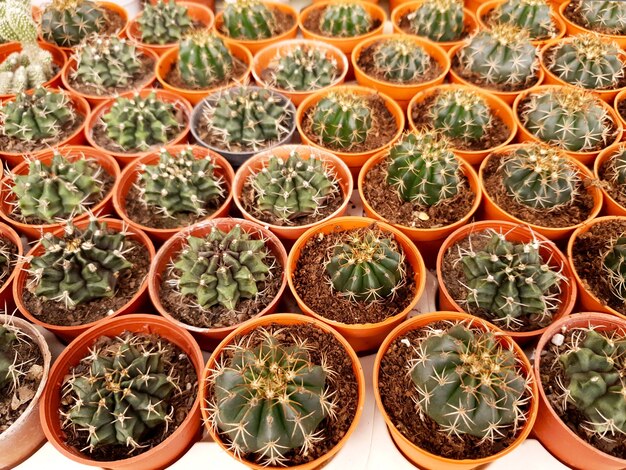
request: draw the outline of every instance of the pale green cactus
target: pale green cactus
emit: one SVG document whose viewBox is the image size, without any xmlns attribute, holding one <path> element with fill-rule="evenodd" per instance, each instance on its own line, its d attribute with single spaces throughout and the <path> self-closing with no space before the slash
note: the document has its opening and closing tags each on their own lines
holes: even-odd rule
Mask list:
<svg viewBox="0 0 626 470">
<path fill-rule="evenodd" d="M 393 39 L 382 40 L 374 47 L 373 60 L 374 68 L 385 80 L 402 84 L 413 82 L 420 79 L 435 63 L 432 58 L 424 48 L 415 44 L 415 42 L 408 38 L 391 38 Z"/>
<path fill-rule="evenodd" d="M 462 0 L 427 0 L 422 3 L 414 10 L 407 15 L 409 25 L 409 29 L 411 33 L 419 36 L 423 36 L 435 42 L 448 42 L 461 40 L 464 30 L 464 4 Z"/>
<path fill-rule="evenodd" d="M 53 62 L 53 58 L 50 52 L 40 48 L 34 43 L 24 43 L 21 51 L 12 53 L 0 64 L 0 94 L 17 94 L 43 85 L 54 76 Z"/>
<path fill-rule="evenodd" d="M 275 35 L 279 32 L 277 21 L 272 9 L 259 0 L 235 0 L 226 4 L 223 13 L 223 32 L 233 39 L 254 40 L 266 39 Z"/>
<path fill-rule="evenodd" d="M 493 10 L 493 16 L 492 20 L 496 23 L 507 23 L 528 31 L 532 40 L 544 40 L 554 38 L 557 33 L 555 22 L 552 17 L 555 13 L 552 8 L 549 2 L 545 0 L 507 0 Z"/>
<path fill-rule="evenodd" d="M 173 0 L 157 0 L 154 4 L 148 3 L 144 4 L 143 10 L 137 21 L 143 43 L 158 45 L 172 44 L 182 40 L 187 33 L 193 28 L 193 22 L 188 13 L 188 9 L 183 5 L 178 4 Z"/>
<path fill-rule="evenodd" d="M 19 0 L 4 0 L 0 5 L 0 40 L 7 42 L 17 41 L 24 44 L 35 43 L 37 39 L 37 26 L 32 16 L 30 2 L 26 2 Z"/>
<path fill-rule="evenodd" d="M 574 0 L 575 11 L 580 15 L 584 23 L 583 25 L 589 29 L 603 34 L 622 35 L 626 34 L 626 3 L 619 1 L 585 0 Z"/>
<path fill-rule="evenodd" d="M 612 154 L 607 161 L 605 173 L 605 177 L 612 183 L 613 187 L 617 189 L 622 193 L 626 193 L 626 149 L 622 148 Z"/>
</svg>

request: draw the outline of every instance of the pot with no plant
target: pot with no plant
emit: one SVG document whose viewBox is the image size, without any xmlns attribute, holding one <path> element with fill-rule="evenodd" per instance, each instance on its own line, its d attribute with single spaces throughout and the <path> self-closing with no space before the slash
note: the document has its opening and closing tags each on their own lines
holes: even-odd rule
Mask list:
<svg viewBox="0 0 626 470">
<path fill-rule="evenodd" d="M 14 307 L 14 301 L 12 295 L 12 284 L 17 273 L 16 268 L 18 261 L 23 256 L 23 243 L 19 236 L 10 226 L 0 223 L 0 304 L 5 311 L 11 311 Z"/>
<path fill-rule="evenodd" d="M 374 391 L 378 409 L 382 413 L 392 438 L 405 456 L 416 466 L 435 470 L 471 469 L 494 461 L 517 448 L 528 436 L 536 418 L 538 405 L 537 388 L 530 363 L 519 346 L 500 330 L 484 320 L 459 312 L 437 312 L 418 315 L 399 326 L 388 336 L 377 354 L 374 369 Z"/>
<path fill-rule="evenodd" d="M 617 143 L 604 150 L 599 154 L 594 163 L 594 175 L 598 182 L 603 194 L 604 211 L 607 215 L 622 216 L 626 216 L 626 144 L 622 143 Z"/>
<path fill-rule="evenodd" d="M 620 1 L 572 0 L 563 2 L 559 7 L 559 12 L 565 23 L 568 36 L 573 36 L 589 32 L 594 32 L 603 36 L 607 39 L 616 41 L 622 47 L 626 47 L 626 4 Z"/>
</svg>

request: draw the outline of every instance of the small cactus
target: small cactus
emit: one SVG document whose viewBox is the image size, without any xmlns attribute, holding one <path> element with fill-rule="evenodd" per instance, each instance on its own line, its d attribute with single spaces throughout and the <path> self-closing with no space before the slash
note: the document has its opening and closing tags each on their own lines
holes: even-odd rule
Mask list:
<svg viewBox="0 0 626 470">
<path fill-rule="evenodd" d="M 411 39 L 405 38 L 395 38 L 380 41 L 374 46 L 373 59 L 374 70 L 382 76 L 387 81 L 401 83 L 409 83 L 417 81 L 428 71 L 435 66 L 435 62 L 424 48 L 414 43 Z"/>
<path fill-rule="evenodd" d="M 612 293 L 622 302 L 626 302 L 626 234 L 622 234 L 617 239 L 610 242 L 610 248 L 603 256 L 603 265 L 604 269 L 607 274 Z"/>
<path fill-rule="evenodd" d="M 435 42 L 448 42 L 457 41 L 462 38 L 464 30 L 464 14 L 463 9 L 464 5 L 463 0 L 429 0 L 424 2 L 417 8 L 406 16 L 409 23 L 409 29 L 411 33 L 419 36 L 423 36 Z"/>
<path fill-rule="evenodd" d="M 0 3 L 0 38 L 1 42 L 19 42 L 25 44 L 32 44 L 36 43 L 37 37 L 37 26 L 32 16 L 30 1 L 26 2 L 19 0 L 6 0 Z"/>
<path fill-rule="evenodd" d="M 187 33 L 193 28 L 193 22 L 188 13 L 188 9 L 183 5 L 178 4 L 173 0 L 157 0 L 154 4 L 148 3 L 144 4 L 143 11 L 136 21 L 141 35 L 141 41 L 146 44 L 161 45 L 176 43 L 182 40 Z"/>
<path fill-rule="evenodd" d="M 552 18 L 553 13 L 550 4 L 545 0 L 507 0 L 493 10 L 493 21 L 496 23 L 503 23 L 510 24 L 527 31 L 532 40 L 544 40 L 556 37 L 557 32 L 555 24 Z"/>
<path fill-rule="evenodd" d="M 363 6 L 359 4 L 346 1 L 329 4 L 325 8 L 319 20 L 319 29 L 322 34 L 326 36 L 338 38 L 345 38 L 358 36 L 366 34 L 372 29 L 374 22 L 373 18 Z"/>
<path fill-rule="evenodd" d="M 626 2 L 618 1 L 580 0 L 574 0 L 575 10 L 583 20 L 583 25 L 589 29 L 599 33 L 615 35 L 622 35 L 626 34 Z"/>
<path fill-rule="evenodd" d="M 221 39 L 208 30 L 200 30 L 187 35 L 179 45 L 178 59 L 176 66 L 183 82 L 191 87 L 205 89 L 228 80 L 233 71 L 234 60 L 228 48 Z"/>
<path fill-rule="evenodd" d="M 266 39 L 276 35 L 279 31 L 279 26 L 272 9 L 259 0 L 235 0 L 225 5 L 223 12 L 223 32 L 229 37 L 234 39 L 249 40 L 257 40 Z"/>
<path fill-rule="evenodd" d="M 335 59 L 316 47 L 302 46 L 298 45 L 277 58 L 277 66 L 272 70 L 269 82 L 271 86 L 289 91 L 310 91 L 330 86 L 336 81 L 339 74 L 338 63 Z"/>
<path fill-rule="evenodd" d="M 477 93 L 468 89 L 450 89 L 437 94 L 433 103 L 428 112 L 432 120 L 433 127 L 450 139 L 461 139 L 466 142 L 480 141 L 492 125 L 492 113 L 488 103 Z"/>
<path fill-rule="evenodd" d="M 49 51 L 39 48 L 35 43 L 27 43 L 22 45 L 22 51 L 11 53 L 0 65 L 0 94 L 16 94 L 24 92 L 33 88 L 39 87 L 52 78 L 54 74 L 53 65 L 53 58 Z"/>
<path fill-rule="evenodd" d="M 0 324 L 0 392 L 4 393 L 8 392 L 16 396 L 21 383 L 22 378 L 27 374 L 27 366 L 33 359 L 22 358 L 14 348 L 20 342 L 27 341 L 26 337 L 27 335 L 20 330 L 9 323 Z"/>
<path fill-rule="evenodd" d="M 44 10 L 41 21 L 41 34 L 45 40 L 62 47 L 74 47 L 89 35 L 102 32 L 107 23 L 106 14 L 98 5 L 90 0 L 53 0 Z"/>
<path fill-rule="evenodd" d="M 621 193 L 626 194 L 626 149 L 621 148 L 607 159 L 605 173 L 605 177 L 612 185 L 616 189 Z"/>
</svg>

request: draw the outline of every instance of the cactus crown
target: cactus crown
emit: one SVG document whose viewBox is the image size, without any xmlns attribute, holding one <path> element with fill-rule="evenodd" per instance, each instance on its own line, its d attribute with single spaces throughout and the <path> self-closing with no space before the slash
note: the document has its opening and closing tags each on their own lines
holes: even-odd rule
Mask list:
<svg viewBox="0 0 626 470">
<path fill-rule="evenodd" d="M 534 40 L 542 40 L 555 37 L 557 33 L 556 27 L 552 17 L 552 10 L 549 3 L 545 0 L 507 0 L 494 10 L 494 20 L 497 22 L 511 24 L 529 32 L 530 38 Z"/>
<path fill-rule="evenodd" d="M 16 396 L 20 387 L 22 379 L 27 373 L 27 366 L 32 362 L 32 358 L 24 358 L 15 350 L 15 346 L 19 343 L 28 341 L 28 335 L 18 328 L 8 322 L 0 325 L 0 391 Z"/>
<path fill-rule="evenodd" d="M 40 48 L 35 43 L 27 43 L 22 45 L 22 51 L 11 53 L 0 65 L 0 94 L 17 94 L 44 85 L 44 83 L 52 78 L 54 74 L 53 65 L 53 58 L 50 52 Z"/>
<path fill-rule="evenodd" d="M 462 38 L 464 30 L 464 14 L 463 10 L 464 4 L 462 0 L 427 0 L 416 9 L 407 15 L 409 23 L 409 28 L 412 33 L 420 36 L 424 36 L 435 42 L 445 42 L 456 41 Z"/>
<path fill-rule="evenodd" d="M 223 11 L 223 31 L 230 37 L 235 39 L 252 40 L 259 40 L 269 38 L 275 35 L 279 32 L 279 26 L 272 10 L 261 1 L 257 0 L 236 0 L 226 5 Z"/>
<path fill-rule="evenodd" d="M 182 79 L 187 85 L 198 88 L 209 88 L 215 84 L 220 83 L 228 79 L 233 71 L 234 59 L 225 43 L 209 29 L 202 29 L 193 31 L 186 36 L 179 45 L 178 61 L 176 66 Z"/>
<path fill-rule="evenodd" d="M 41 21 L 41 30 L 44 40 L 54 43 L 59 46 L 64 47 L 73 47 L 77 45 L 90 34 L 99 33 L 106 27 L 106 21 L 105 12 L 95 3 L 90 0 L 53 0 L 44 10 Z"/>
<path fill-rule="evenodd" d="M 321 33 L 326 36 L 343 38 L 363 35 L 369 32 L 373 25 L 373 19 L 369 13 L 362 5 L 345 1 L 335 3 L 331 3 L 326 6 L 319 20 L 319 28 Z"/>
<path fill-rule="evenodd" d="M 481 139 L 492 124 L 492 113 L 487 101 L 472 89 L 452 89 L 438 93 L 432 106 L 428 111 L 435 129 L 451 139 L 461 139 L 466 142 L 476 141 Z"/>
<path fill-rule="evenodd" d="M 302 46 L 298 45 L 282 55 L 278 54 L 276 58 L 277 64 L 270 74 L 269 85 L 288 91 L 309 91 L 330 86 L 336 81 L 339 74 L 338 64 L 335 58 L 316 47 Z"/>
<path fill-rule="evenodd" d="M 578 0 L 575 9 L 581 15 L 586 27 L 594 31 L 606 34 L 610 34 L 621 35 L 626 34 L 626 4 L 621 1 Z"/>
<path fill-rule="evenodd" d="M 626 149 L 621 148 L 610 156 L 607 162 L 605 176 L 608 181 L 611 182 L 614 187 L 623 193 L 626 189 Z"/>
<path fill-rule="evenodd" d="M 188 9 L 183 5 L 178 4 L 173 0 L 157 0 L 156 4 L 145 3 L 142 13 L 138 18 L 137 22 L 141 35 L 141 42 L 148 44 L 155 44 L 162 45 L 175 43 L 181 40 L 188 31 L 192 29 L 193 25 L 193 21 L 188 14 Z"/>
<path fill-rule="evenodd" d="M 608 276 L 608 280 L 611 287 L 611 291 L 615 297 L 625 304 L 626 301 L 626 233 L 620 235 L 617 239 L 611 240 L 610 247 L 603 255 L 603 267 Z"/>
<path fill-rule="evenodd" d="M 0 5 L 0 42 L 11 42 L 15 41 L 25 44 L 32 44 L 36 42 L 37 38 L 37 26 L 32 16 L 30 1 L 26 2 L 19 0 L 4 0 Z"/>
<path fill-rule="evenodd" d="M 504 437 L 507 430 L 518 431 L 527 419 L 526 409 L 532 395 L 530 391 L 533 376 L 525 373 L 512 345 L 505 346 L 499 336 L 474 326 L 470 323 L 448 322 L 444 328 L 427 327 L 424 334 L 413 347 L 415 358 L 408 363 L 409 372 L 418 395 L 416 402 L 420 416 L 427 416 L 438 424 L 441 431 L 452 437 L 460 438 L 465 434 L 481 438 L 481 442 L 492 442 Z"/>
<path fill-rule="evenodd" d="M 373 60 L 375 68 L 387 81 L 403 83 L 419 80 L 434 64 L 433 59 L 424 48 L 415 44 L 415 42 L 408 38 L 394 38 L 378 42 L 374 49 Z"/>
</svg>

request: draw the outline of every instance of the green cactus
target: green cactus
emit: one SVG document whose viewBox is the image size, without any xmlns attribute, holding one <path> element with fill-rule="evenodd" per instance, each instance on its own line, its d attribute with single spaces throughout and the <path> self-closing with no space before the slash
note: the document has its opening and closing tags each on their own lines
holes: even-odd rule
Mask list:
<svg viewBox="0 0 626 470">
<path fill-rule="evenodd" d="M 457 41 L 462 38 L 464 31 L 464 14 L 463 9 L 464 5 L 463 0 L 427 0 L 406 16 L 409 23 L 409 29 L 411 33 L 419 36 L 423 36 L 435 42 L 446 42 Z"/>
<path fill-rule="evenodd" d="M 576 152 L 584 152 L 606 147 L 614 136 L 612 118 L 598 97 L 593 94 L 576 88 L 566 87 L 549 89 L 531 93 L 520 114 L 520 119 L 525 128 L 540 140 L 548 144 L 557 146 L 564 150 Z"/>
<path fill-rule="evenodd" d="M 259 288 L 259 284 L 271 278 L 274 274 L 273 265 L 268 264 L 270 253 L 263 239 L 256 239 L 237 225 L 227 232 L 213 227 L 209 235 L 203 238 L 191 236 L 187 237 L 187 244 L 173 263 L 173 267 L 181 271 L 180 277 L 173 280 L 173 285 L 182 296 L 193 299 L 194 304 L 202 309 L 208 309 L 215 306 L 221 306 L 229 311 L 236 311 L 239 299 L 254 299 L 263 293 Z"/>
<path fill-rule="evenodd" d="M 209 203 L 217 201 L 223 198 L 225 190 L 223 179 L 214 173 L 216 167 L 211 156 L 207 155 L 202 158 L 198 158 L 194 155 L 193 148 L 189 147 L 173 155 L 163 147 L 160 151 L 159 163 L 152 165 L 141 164 L 138 179 L 138 185 L 142 200 L 153 210 L 170 218 L 180 213 L 193 213 L 200 216 L 208 214 L 206 208 Z"/>
<path fill-rule="evenodd" d="M 470 89 L 449 89 L 437 94 L 433 103 L 428 112 L 435 129 L 451 139 L 461 139 L 466 142 L 480 141 L 492 125 L 492 113 L 488 103 L 477 93 Z"/>
<path fill-rule="evenodd" d="M 603 256 L 603 267 L 607 274 L 612 293 L 622 302 L 626 302 L 626 234 L 621 234 L 617 239 L 610 242 L 610 248 Z"/>
<path fill-rule="evenodd" d="M 73 308 L 77 305 L 96 299 L 114 297 L 118 278 L 133 266 L 124 256 L 132 249 L 127 246 L 126 232 L 108 233 L 106 222 L 98 222 L 94 217 L 85 229 L 79 230 L 69 222 L 62 237 L 54 236 L 47 232 L 40 241 L 45 251 L 39 256 L 31 257 L 29 271 L 31 275 L 27 287 L 36 297 L 63 303 L 66 308 Z"/>
<path fill-rule="evenodd" d="M 278 58 L 276 67 L 272 70 L 270 78 L 270 85 L 288 91 L 310 91 L 330 86 L 337 80 L 339 73 L 338 64 L 335 58 L 331 57 L 322 50 L 316 47 L 297 45 Z"/>
<path fill-rule="evenodd" d="M 193 28 L 193 22 L 188 13 L 188 9 L 183 5 L 178 4 L 173 0 L 157 0 L 155 4 L 146 3 L 141 14 L 137 19 L 137 23 L 141 36 L 141 41 L 146 44 L 161 45 L 176 43 L 182 40 L 187 33 Z"/>
<path fill-rule="evenodd" d="M 378 73 L 386 80 L 390 82 L 405 83 L 409 83 L 417 81 L 428 71 L 435 65 L 433 59 L 423 47 L 415 44 L 415 42 L 408 38 L 394 38 L 392 39 L 382 40 L 374 46 L 373 59 L 374 69 Z"/>
<path fill-rule="evenodd" d="M 22 45 L 22 51 L 11 53 L 0 65 L 0 94 L 17 94 L 43 85 L 54 76 L 53 63 L 53 58 L 49 51 L 39 48 L 35 43 L 27 43 Z"/>
<path fill-rule="evenodd" d="M 257 40 L 266 39 L 276 35 L 279 31 L 279 26 L 272 9 L 259 0 L 235 0 L 225 5 L 223 12 L 223 32 L 229 37 L 234 39 L 249 40 Z"/>
<path fill-rule="evenodd" d="M 0 42 L 11 42 L 15 41 L 25 44 L 34 44 L 37 39 L 37 26 L 32 16 L 30 2 L 26 2 L 19 0 L 4 0 L 0 5 Z"/>
<path fill-rule="evenodd" d="M 614 188 L 619 190 L 622 193 L 626 193 L 626 149 L 622 148 L 613 153 L 607 160 L 605 172 L 605 178 L 612 184 Z"/>
<path fill-rule="evenodd" d="M 209 420 L 214 429 L 221 431 L 230 439 L 229 448 L 238 458 L 252 453 L 259 464 L 270 466 L 283 466 L 288 460 L 287 455 L 291 450 L 306 455 L 313 444 L 320 440 L 318 426 L 325 420 L 335 420 L 337 403 L 328 390 L 328 385 L 336 373 L 328 368 L 324 359 L 318 364 L 312 361 L 311 354 L 312 347 L 303 340 L 296 339 L 293 345 L 282 345 L 270 330 L 257 329 L 256 333 L 263 341 L 255 346 L 248 340 L 229 347 L 232 357 L 219 363 L 209 380 L 213 386 L 214 396 L 208 404 Z"/>
<path fill-rule="evenodd" d="M 360 4 L 343 1 L 344 2 L 330 3 L 325 7 L 319 21 L 319 29 L 322 34 L 329 37 L 342 38 L 354 37 L 366 34 L 371 30 L 374 24 L 374 20 L 367 10 Z"/>
<path fill-rule="evenodd" d="M 142 441 L 149 435 L 159 431 L 164 432 L 173 421 L 175 411 L 172 400 L 179 388 L 178 378 L 173 375 L 173 366 L 168 357 L 174 353 L 173 348 L 160 340 L 151 340 L 145 337 L 125 333 L 104 346 L 96 344 L 89 350 L 90 354 L 80 362 L 81 367 L 87 368 L 86 372 L 77 372 L 75 368 L 63 387 L 63 398 L 70 405 L 62 424 L 64 428 L 72 428 L 80 434 L 85 434 L 88 444 L 85 450 L 91 453 L 97 448 L 108 445 L 126 446 L 132 451 L 142 447 Z"/>
<path fill-rule="evenodd" d="M 228 80 L 233 71 L 234 60 L 228 48 L 220 38 L 216 36 L 209 30 L 200 30 L 187 35 L 179 45 L 177 68 L 181 78 L 187 85 L 197 88 L 208 88 Z"/>
<path fill-rule="evenodd" d="M 553 13 L 550 4 L 545 0 L 507 0 L 493 10 L 493 21 L 497 23 L 504 23 L 516 26 L 529 32 L 531 40 L 544 40 L 556 37 L 557 32 L 555 24 L 552 18 Z"/>
<path fill-rule="evenodd" d="M 104 10 L 90 0 L 54 0 L 44 9 L 41 21 L 41 34 L 45 40 L 62 47 L 74 47 L 91 34 L 102 32 L 106 26 L 107 22 Z"/>
<path fill-rule="evenodd" d="M 575 5 L 575 12 L 583 19 L 583 26 L 593 31 L 605 34 L 620 35 L 626 34 L 626 4 L 621 1 L 580 0 L 576 0 L 572 3 Z"/>
<path fill-rule="evenodd" d="M 394 297 L 399 289 L 406 284 L 406 270 L 404 266 L 404 254 L 396 242 L 378 228 L 368 228 L 353 232 L 346 241 L 331 248 L 328 259 L 324 264 L 324 268 L 334 291 L 340 296 L 355 302 L 363 301 L 368 302 L 377 302 Z"/>
<path fill-rule="evenodd" d="M 498 335 L 464 323 L 453 323 L 442 328 L 431 327 L 424 330 L 426 334 L 418 339 L 411 347 L 417 356 L 409 362 L 411 379 L 418 394 L 416 402 L 419 412 L 425 414 L 439 425 L 440 431 L 457 438 L 467 435 L 479 437 L 481 442 L 493 442 L 507 436 L 506 430 L 518 430 L 527 417 L 525 408 L 531 396 L 530 387 L 533 377 L 524 371 L 513 347 L 505 345 Z"/>
<path fill-rule="evenodd" d="M 16 368 L 16 356 L 13 352 L 13 347 L 18 337 L 19 330 L 10 327 L 10 325 L 4 324 L 0 326 L 0 391 L 1 391 L 8 387 L 15 391 L 19 379 L 22 374 L 20 368 Z"/>
</svg>

